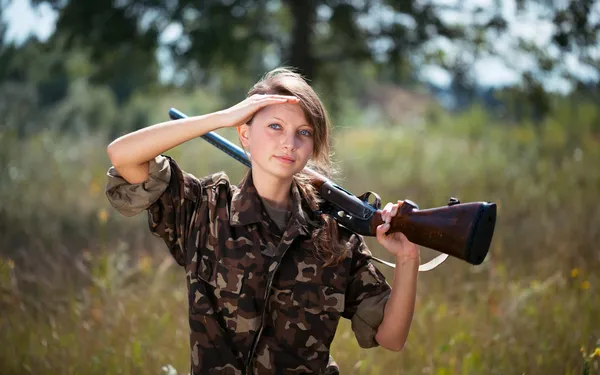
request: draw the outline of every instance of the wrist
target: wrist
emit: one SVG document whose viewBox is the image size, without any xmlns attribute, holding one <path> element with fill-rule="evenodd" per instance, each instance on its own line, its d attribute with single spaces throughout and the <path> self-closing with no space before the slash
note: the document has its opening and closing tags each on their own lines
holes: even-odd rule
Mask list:
<svg viewBox="0 0 600 375">
<path fill-rule="evenodd" d="M 395 262 L 397 266 L 415 265 L 418 267 L 420 264 L 420 255 L 417 248 L 417 251 L 413 254 L 408 255 L 406 254 L 400 254 L 396 255 L 396 260 Z"/>
<path fill-rule="evenodd" d="M 222 110 L 211 113 L 211 116 L 217 129 L 225 128 L 227 127 L 231 127 L 231 124 L 229 120 L 228 122 L 228 115 L 226 111 L 227 110 Z"/>
</svg>

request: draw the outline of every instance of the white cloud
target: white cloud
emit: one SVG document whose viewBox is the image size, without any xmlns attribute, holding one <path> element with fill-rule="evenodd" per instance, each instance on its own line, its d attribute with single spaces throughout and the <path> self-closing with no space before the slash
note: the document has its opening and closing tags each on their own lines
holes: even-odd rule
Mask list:
<svg viewBox="0 0 600 375">
<path fill-rule="evenodd" d="M 42 4 L 34 10 L 29 0 L 12 0 L 9 6 L 2 5 L 4 9 L 2 17 L 7 26 L 5 38 L 8 41 L 12 41 L 18 44 L 23 42 L 29 36 L 33 34 L 39 39 L 43 41 L 50 37 L 54 31 L 57 18 L 57 14 L 48 4 Z"/>
<path fill-rule="evenodd" d="M 495 86 L 515 84 L 520 81 L 520 75 L 513 70 L 509 69 L 501 59 L 496 57 L 488 57 L 479 60 L 476 62 L 474 67 L 476 76 L 479 77 L 478 84 L 482 86 Z"/>
</svg>

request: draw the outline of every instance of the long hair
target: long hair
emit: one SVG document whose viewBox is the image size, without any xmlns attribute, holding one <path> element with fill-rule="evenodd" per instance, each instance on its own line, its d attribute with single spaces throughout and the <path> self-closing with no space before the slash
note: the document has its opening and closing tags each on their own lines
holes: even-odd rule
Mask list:
<svg viewBox="0 0 600 375">
<path fill-rule="evenodd" d="M 300 98 L 299 103 L 307 120 L 313 127 L 313 154 L 306 166 L 330 178 L 336 173 L 331 160 L 330 141 L 330 134 L 331 124 L 326 109 L 318 96 L 313 89 L 300 74 L 289 68 L 283 67 L 272 70 L 265 75 L 250 89 L 247 95 L 249 97 L 255 94 L 291 95 Z M 318 213 L 316 219 L 320 221 L 320 225 L 311 234 L 312 240 L 315 245 L 316 256 L 324 261 L 325 266 L 337 264 L 346 257 L 346 247 L 339 240 L 337 223 L 330 216 Z M 318 211 L 321 199 L 318 193 L 311 183 L 308 175 L 303 172 L 295 173 L 293 178 L 312 212 Z"/>
</svg>

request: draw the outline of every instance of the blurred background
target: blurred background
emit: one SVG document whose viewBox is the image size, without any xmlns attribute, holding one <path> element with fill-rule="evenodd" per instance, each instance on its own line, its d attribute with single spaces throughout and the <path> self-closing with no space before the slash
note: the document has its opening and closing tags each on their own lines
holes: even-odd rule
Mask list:
<svg viewBox="0 0 600 375">
<path fill-rule="evenodd" d="M 171 260 L 163 242 L 149 234 L 145 214 L 126 219 L 113 210 L 104 196 L 105 174 L 110 165 L 105 146 L 120 135 L 168 119 L 168 108 L 175 107 L 190 115 L 223 109 L 242 100 L 252 84 L 268 70 L 282 65 L 295 67 L 305 74 L 326 103 L 334 123 L 335 160 L 341 172 L 335 181 L 357 195 L 369 190 L 379 193 L 385 202 L 408 198 L 425 208 L 445 205 L 451 195 L 465 201 L 492 201 L 498 204 L 498 221 L 490 253 L 480 267 L 451 258 L 435 270 L 420 274 L 416 314 L 406 348 L 400 353 L 358 347 L 347 321 L 342 321 L 331 349 L 344 374 L 598 374 L 600 354 L 600 106 L 600 0 L 355 0 L 93 0 L 0 0 L 0 343 L 0 374 L 187 374 L 189 357 L 185 274 Z M 224 169 L 236 184 L 245 169 L 200 138 L 168 151 L 188 172 L 201 176 Z M 391 260 L 371 237 L 367 240 L 375 256 Z M 423 248 L 423 262 L 437 254 Z M 392 270 L 376 264 L 391 280 Z M 218 131 L 235 142 L 234 132 Z"/>
</svg>

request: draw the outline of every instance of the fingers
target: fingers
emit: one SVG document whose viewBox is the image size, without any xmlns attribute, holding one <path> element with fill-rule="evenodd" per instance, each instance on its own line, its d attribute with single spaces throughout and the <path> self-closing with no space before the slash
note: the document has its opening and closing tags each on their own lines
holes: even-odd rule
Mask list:
<svg viewBox="0 0 600 375">
<path fill-rule="evenodd" d="M 403 200 L 398 200 L 398 204 L 392 204 L 391 202 L 387 203 L 383 209 L 382 210 L 382 220 L 386 223 L 390 223 L 392 218 L 396 216 L 399 210 L 403 203 Z"/>
<path fill-rule="evenodd" d="M 255 112 L 263 108 L 271 105 L 282 104 L 290 103 L 291 104 L 295 104 L 299 102 L 299 99 L 292 97 L 265 97 L 252 103 Z"/>
<path fill-rule="evenodd" d="M 284 95 L 262 94 L 256 94 L 251 97 L 255 102 L 287 102 L 296 103 L 300 101 L 299 97 L 293 96 Z"/>
<path fill-rule="evenodd" d="M 390 214 L 393 206 L 391 202 L 386 204 L 382 211 L 382 218 L 385 223 L 389 223 L 391 219 L 391 215 Z"/>
<path fill-rule="evenodd" d="M 403 203 L 403 200 L 398 200 L 398 203 L 394 205 L 393 206 L 391 212 L 391 217 L 395 217 L 397 214 L 399 210 Z"/>
<path fill-rule="evenodd" d="M 376 232 L 376 236 L 377 240 L 381 243 L 383 243 L 386 241 L 385 236 L 386 236 L 385 233 L 389 230 L 390 226 L 390 224 L 389 223 L 385 223 L 378 226 L 377 225 Z"/>
<path fill-rule="evenodd" d="M 225 110 L 223 112 L 229 115 L 231 120 L 227 126 L 239 126 L 248 123 L 258 111 L 270 105 L 289 103 L 299 103 L 300 99 L 296 96 L 263 94 L 254 94 L 236 105 Z"/>
</svg>

